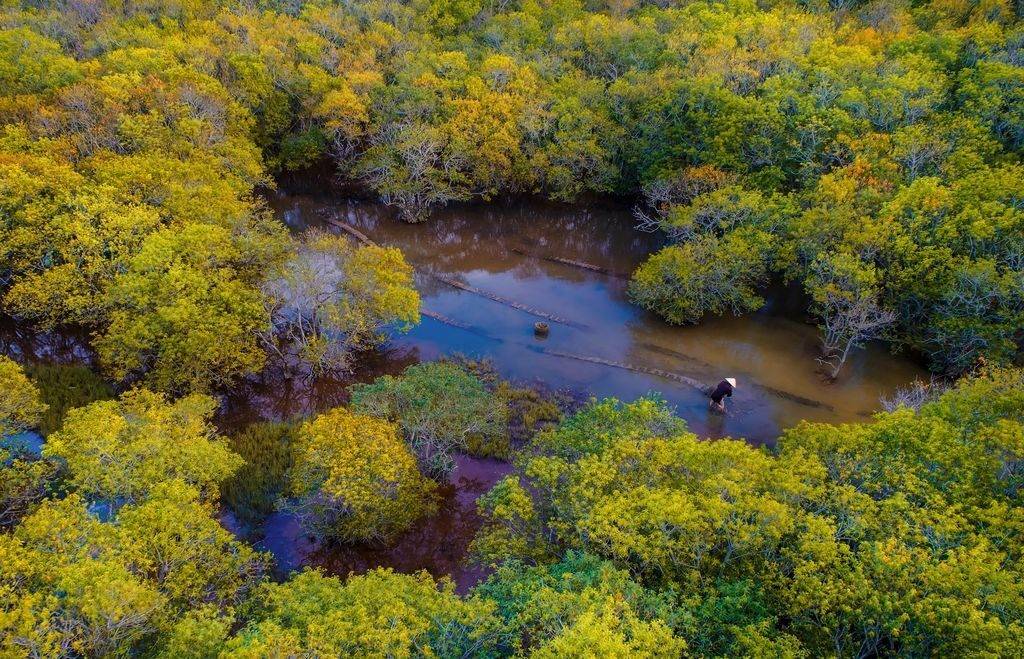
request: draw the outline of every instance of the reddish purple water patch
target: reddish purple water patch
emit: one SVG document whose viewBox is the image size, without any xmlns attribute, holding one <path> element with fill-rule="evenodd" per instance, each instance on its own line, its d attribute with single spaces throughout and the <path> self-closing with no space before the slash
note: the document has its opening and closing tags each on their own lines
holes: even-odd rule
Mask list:
<svg viewBox="0 0 1024 659">
<path fill-rule="evenodd" d="M 437 512 L 421 521 L 390 544 L 345 545 L 334 543 L 319 543 L 304 533 L 293 515 L 279 512 L 270 515 L 254 533 L 256 548 L 274 554 L 279 578 L 304 567 L 318 567 L 328 574 L 345 576 L 351 573 L 360 574 L 377 567 L 389 567 L 404 573 L 426 570 L 435 577 L 450 576 L 456 584 L 458 592 L 464 593 L 486 575 L 485 569 L 468 565 L 465 560 L 468 547 L 482 521 L 476 510 L 476 499 L 512 470 L 511 464 L 498 460 L 458 456 L 450 483 L 440 490 L 441 499 Z"/>
</svg>

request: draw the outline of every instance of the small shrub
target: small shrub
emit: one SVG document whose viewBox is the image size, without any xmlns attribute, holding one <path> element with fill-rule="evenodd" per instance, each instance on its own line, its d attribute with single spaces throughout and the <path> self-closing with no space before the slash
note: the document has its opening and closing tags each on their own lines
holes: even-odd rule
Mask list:
<svg viewBox="0 0 1024 659">
<path fill-rule="evenodd" d="M 385 541 L 406 529 L 415 521 L 434 508 L 436 486 L 419 472 L 415 458 L 400 436 L 397 426 L 387 421 L 353 413 L 339 407 L 303 424 L 296 434 L 293 466 L 289 472 L 289 495 L 293 498 L 283 503 L 282 508 L 296 514 L 304 529 L 317 536 L 347 541 Z"/>
<path fill-rule="evenodd" d="M 454 451 L 465 451 L 480 455 L 504 455 L 508 453 L 507 410 L 505 403 L 488 390 L 482 380 L 452 362 L 430 362 L 410 366 L 400 377 L 384 376 L 369 384 L 356 385 L 352 389 L 352 407 L 356 412 L 396 422 L 415 452 L 424 471 L 438 478 L 447 477 L 454 467 Z"/>
</svg>

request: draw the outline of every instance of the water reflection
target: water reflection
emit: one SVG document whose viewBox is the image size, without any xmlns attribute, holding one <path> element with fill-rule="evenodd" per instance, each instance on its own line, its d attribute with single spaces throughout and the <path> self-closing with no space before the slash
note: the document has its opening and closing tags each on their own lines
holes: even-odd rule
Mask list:
<svg viewBox="0 0 1024 659">
<path fill-rule="evenodd" d="M 374 544 L 356 545 L 320 544 L 304 533 L 293 516 L 280 512 L 272 514 L 255 533 L 257 547 L 274 555 L 279 579 L 304 566 L 318 567 L 330 574 L 361 573 L 379 566 L 392 568 L 400 572 L 413 572 L 424 568 L 436 576 L 450 575 L 460 592 L 465 592 L 481 578 L 483 571 L 466 563 L 465 558 L 468 547 L 480 524 L 474 501 L 502 477 L 511 472 L 511 464 L 494 460 L 459 456 L 449 484 L 441 488 L 439 508 L 435 514 L 418 522 L 412 529 L 387 546 Z"/>
<path fill-rule="evenodd" d="M 625 273 L 629 273 L 660 244 L 659 237 L 635 231 L 629 208 L 594 206 L 572 207 L 532 202 L 451 207 L 436 213 L 427 224 L 409 225 L 398 221 L 389 208 L 373 203 L 303 195 L 274 194 L 269 201 L 296 231 L 315 226 L 338 232 L 332 221 L 350 224 L 380 243 L 400 247 L 414 266 L 425 309 L 457 322 L 456 326 L 428 317 L 408 335 L 396 339 L 392 345 L 415 348 L 422 360 L 456 352 L 491 358 L 503 375 L 517 379 L 539 379 L 555 387 L 587 390 L 596 395 L 631 399 L 651 391 L 662 393 L 696 432 L 706 437 L 735 436 L 756 443 L 772 443 L 781 430 L 803 419 L 839 421 L 860 420 L 877 408 L 878 398 L 924 374 L 914 362 L 888 354 L 882 345 L 873 345 L 853 357 L 837 384 L 825 384 L 816 371 L 817 330 L 803 319 L 804 301 L 794 289 L 775 291 L 763 311 L 740 318 L 710 318 L 695 327 L 673 327 L 627 303 Z M 691 386 L 650 374 L 574 359 L 567 354 L 626 364 L 641 370 L 659 369 L 712 384 L 725 376 L 736 376 L 741 383 L 725 417 L 708 416 L 706 397 Z M 437 275 L 574 322 L 573 327 L 553 323 L 549 338 L 540 341 L 532 335 L 536 316 L 438 281 Z M 606 272 L 596 272 L 566 262 L 591 265 Z"/>
<path fill-rule="evenodd" d="M 8 356 L 22 363 L 35 362 L 44 362 L 61 364 L 90 363 L 95 362 L 95 355 L 88 342 L 90 334 L 85 329 L 65 326 L 57 330 L 44 330 L 29 323 L 18 321 L 6 315 L 0 315 L 0 354 Z"/>
<path fill-rule="evenodd" d="M 370 382 L 382 375 L 396 375 L 409 366 L 422 360 L 416 345 L 391 345 L 380 349 L 360 353 L 353 361 L 358 365 L 354 372 L 313 375 L 301 364 L 287 362 L 279 357 L 272 358 L 262 372 L 238 383 L 226 394 L 217 419 L 218 427 L 227 432 L 240 429 L 251 423 L 261 421 L 282 421 L 294 418 L 303 418 L 346 404 L 349 397 L 348 388 L 356 382 Z"/>
</svg>

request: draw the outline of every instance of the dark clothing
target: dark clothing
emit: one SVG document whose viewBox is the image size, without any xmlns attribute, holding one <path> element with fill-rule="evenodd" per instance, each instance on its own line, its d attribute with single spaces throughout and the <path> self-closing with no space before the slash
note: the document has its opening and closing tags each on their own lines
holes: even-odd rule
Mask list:
<svg viewBox="0 0 1024 659">
<path fill-rule="evenodd" d="M 720 382 L 712 393 L 710 397 L 713 402 L 720 405 L 722 400 L 725 397 L 731 397 L 734 390 L 734 387 L 729 383 L 724 380 Z"/>
</svg>

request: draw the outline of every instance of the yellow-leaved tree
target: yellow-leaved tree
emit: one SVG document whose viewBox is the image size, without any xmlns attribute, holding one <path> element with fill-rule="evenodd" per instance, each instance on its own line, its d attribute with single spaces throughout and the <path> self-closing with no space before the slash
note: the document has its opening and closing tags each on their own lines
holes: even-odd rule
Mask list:
<svg viewBox="0 0 1024 659">
<path fill-rule="evenodd" d="M 351 541 L 384 540 L 409 527 L 414 521 L 433 509 L 435 485 L 419 472 L 415 458 L 400 436 L 397 426 L 390 422 L 352 413 L 342 407 L 323 414 L 304 424 L 298 431 L 295 448 L 295 463 L 289 473 L 289 499 L 284 506 L 296 514 L 305 528 L 319 536 Z"/>
<path fill-rule="evenodd" d="M 454 584 L 446 578 L 436 582 L 428 573 L 402 574 L 379 568 L 343 582 L 335 577 L 326 577 L 315 571 L 304 571 L 283 584 L 263 584 L 252 599 L 250 624 L 228 642 L 220 656 L 234 658 L 278 656 L 460 657 L 494 656 L 500 629 L 493 602 L 477 597 L 460 598 L 454 591 Z"/>
<path fill-rule="evenodd" d="M 392 327 L 405 332 L 419 322 L 420 297 L 413 284 L 413 270 L 399 249 L 368 245 L 355 247 L 344 237 L 313 230 L 296 244 L 294 253 L 263 287 L 271 308 L 271 324 L 266 342 L 282 354 L 294 354 L 315 371 L 350 369 L 352 352 L 375 347 L 386 339 L 385 328 Z"/>
<path fill-rule="evenodd" d="M 0 355 L 0 437 L 25 430 L 38 424 L 47 406 L 41 402 L 39 390 L 26 376 L 19 365 L 7 357 Z"/>
<path fill-rule="evenodd" d="M 216 621 L 223 620 L 261 579 L 267 560 L 227 532 L 213 516 L 214 508 L 201 501 L 197 489 L 179 480 L 161 483 L 139 504 L 126 505 L 106 522 L 91 513 L 86 501 L 75 493 L 62 500 L 46 501 L 11 533 L 0 536 L 0 656 L 125 656 L 136 646 L 179 628 L 199 611 Z"/>
<path fill-rule="evenodd" d="M 83 495 L 99 500 L 122 503 L 139 502 L 159 483 L 179 479 L 199 489 L 205 498 L 215 497 L 218 483 L 233 474 L 243 463 L 242 459 L 230 450 L 226 441 L 217 435 L 209 422 L 215 407 L 214 399 L 201 395 L 192 395 L 170 402 L 163 395 L 143 390 L 133 390 L 122 395 L 119 400 L 96 402 L 70 412 L 61 430 L 49 436 L 43 454 L 64 461 L 69 469 L 69 481 Z"/>
</svg>

